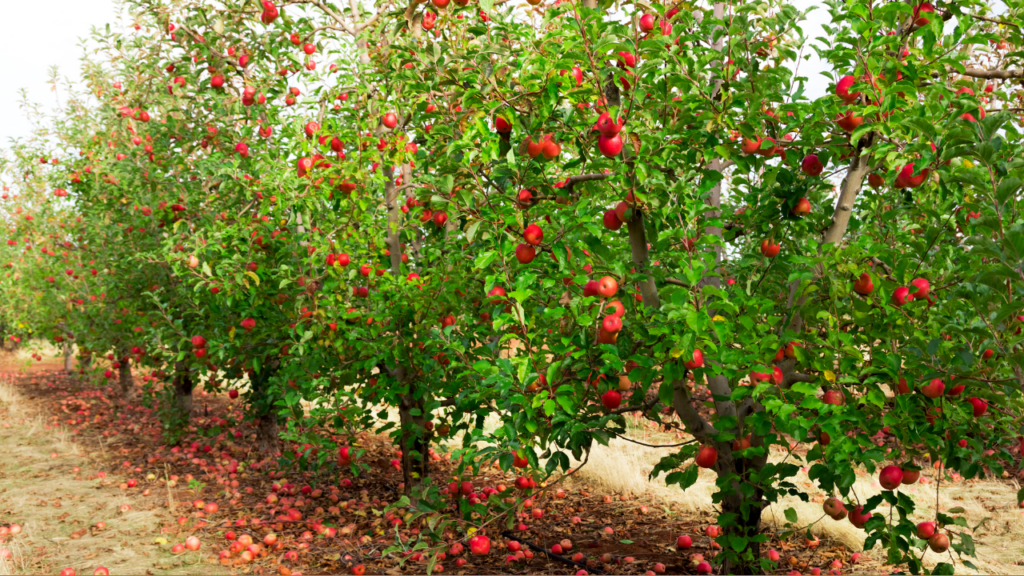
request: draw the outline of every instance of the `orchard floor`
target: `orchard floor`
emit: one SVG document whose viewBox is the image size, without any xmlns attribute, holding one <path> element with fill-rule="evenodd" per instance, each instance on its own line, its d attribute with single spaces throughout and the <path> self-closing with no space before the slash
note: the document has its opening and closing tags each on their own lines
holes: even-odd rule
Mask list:
<svg viewBox="0 0 1024 576">
<path fill-rule="evenodd" d="M 259 467 L 234 477 L 239 486 L 222 485 L 229 478 L 211 453 L 256 464 L 249 429 L 239 428 L 244 437 L 209 439 L 213 452 L 174 452 L 161 446 L 158 421 L 94 385 L 63 375 L 56 363 L 35 363 L 27 370 L 18 358 L 0 359 L 0 526 L 20 524 L 24 531 L 0 545 L 12 551 L 13 559 L 0 561 L 0 574 L 52 574 L 69 567 L 84 575 L 103 565 L 113 574 L 345 574 L 361 563 L 369 574 L 426 574 L 427 561 L 398 562 L 398 554 L 382 555 L 382 550 L 416 534 L 402 526 L 396 532 L 381 511 L 397 498 L 401 474 L 390 465 L 395 452 L 388 439 L 367 435 L 359 439 L 371 471 L 321 498 L 281 495 L 277 506 L 265 503 L 273 483 L 316 486 L 341 485 L 341 479 Z M 515 535 L 545 549 L 568 537 L 592 573 L 641 574 L 661 563 L 669 574 L 695 574 L 695 555 L 710 556 L 715 553 L 703 529 L 714 521 L 708 477 L 684 493 L 645 478 L 660 452 L 620 441 L 594 453 L 578 474 L 564 481 L 565 498 L 550 494 L 537 498 L 545 517 L 524 521 L 530 528 Z M 982 573 L 1024 574 L 1024 514 L 1015 507 L 1016 478 L 997 481 L 959 482 L 943 488 L 948 507 L 963 506 L 972 526 L 985 517 L 990 518 L 975 534 Z M 821 542 L 811 549 L 800 536 L 767 544 L 781 554 L 779 574 L 795 569 L 805 574 L 818 567 L 825 574 L 838 559 L 843 574 L 889 574 L 878 549 L 861 554 L 856 565 L 850 561 L 864 535 L 845 523 L 819 522 L 820 504 L 793 505 Z M 469 562 L 459 567 L 452 556 L 439 561 L 444 574 L 574 574 L 577 568 L 538 554 L 530 560 L 507 563 L 502 527 L 485 527 L 494 544 L 489 556 L 460 556 Z M 269 532 L 279 536 L 278 548 L 261 547 L 253 561 L 241 564 L 237 552 L 229 559 L 217 558 L 228 546 L 226 522 L 246 522 L 229 529 L 261 543 Z M 230 418 L 236 407 L 226 396 L 196 392 L 193 423 L 199 429 L 212 427 L 218 418 Z M 484 471 L 473 481 L 477 490 L 513 480 L 498 471 Z M 201 550 L 175 555 L 169 549 L 193 534 L 201 539 Z M 339 528 L 337 535 L 324 537 L 309 533 L 313 520 Z M 670 439 L 638 426 L 635 438 L 657 443 Z M 679 534 L 691 535 L 694 545 L 685 555 L 674 548 Z M 192 505 L 196 499 L 219 504 L 218 512 L 204 515 Z M 278 516 L 288 507 L 302 510 L 301 522 L 283 522 Z M 432 463 L 435 477 L 450 477 L 451 466 L 443 459 Z M 931 499 L 934 508 L 934 490 L 922 488 L 921 500 Z M 871 492 L 871 481 L 864 477 L 862 490 Z M 766 512 L 766 527 L 777 525 Z M 925 563 L 942 561 L 932 553 Z M 972 572 L 958 565 L 957 573 Z M 174 488 L 166 481 L 178 477 Z"/>
</svg>

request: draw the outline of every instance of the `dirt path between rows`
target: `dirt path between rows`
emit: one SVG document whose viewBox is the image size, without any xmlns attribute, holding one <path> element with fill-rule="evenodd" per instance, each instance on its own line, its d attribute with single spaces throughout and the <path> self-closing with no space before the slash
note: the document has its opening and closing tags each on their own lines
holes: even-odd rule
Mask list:
<svg viewBox="0 0 1024 576">
<path fill-rule="evenodd" d="M 65 428 L 49 424 L 52 420 L 31 410 L 11 382 L 13 365 L 0 365 L 0 527 L 21 526 L 20 534 L 0 537 L 0 574 L 56 574 L 71 567 L 78 574 L 91 574 L 102 566 L 112 574 L 229 574 L 227 569 L 202 557 L 202 551 L 176 556 L 170 555 L 169 546 L 184 538 L 167 529 L 173 522 L 172 516 L 155 495 L 148 497 L 122 490 L 114 480 L 96 477 L 104 470 L 100 454 L 88 453 L 76 445 Z M 61 367 L 36 364 L 31 372 Z"/>
</svg>

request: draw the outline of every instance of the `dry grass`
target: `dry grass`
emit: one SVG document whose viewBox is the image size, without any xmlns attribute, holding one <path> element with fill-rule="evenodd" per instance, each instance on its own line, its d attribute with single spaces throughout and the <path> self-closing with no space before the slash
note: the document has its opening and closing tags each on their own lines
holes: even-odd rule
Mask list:
<svg viewBox="0 0 1024 576">
<path fill-rule="evenodd" d="M 974 534 L 978 558 L 972 562 L 980 569 L 976 572 L 958 563 L 957 574 L 1024 574 L 1024 511 L 1017 507 L 1016 492 L 1019 487 L 1011 480 L 979 480 L 951 482 L 943 480 L 940 504 L 943 511 L 961 506 L 970 527 L 982 524 Z M 664 485 L 663 477 L 653 480 L 648 477 L 654 466 L 667 451 L 616 439 L 607 447 L 596 445 L 587 463 L 572 480 L 612 494 L 623 493 L 650 498 L 660 505 L 682 512 L 704 516 L 710 522 L 715 516 L 711 496 L 715 488 L 715 474 L 702 469 L 697 483 L 685 491 Z M 846 521 L 835 521 L 823 515 L 821 503 L 827 495 L 817 490 L 803 470 L 795 480 L 811 497 L 812 501 L 805 503 L 795 498 L 789 498 L 763 513 L 762 522 L 782 528 L 785 523 L 784 510 L 792 507 L 797 513 L 799 526 L 809 525 L 812 532 L 821 539 L 839 543 L 851 550 L 861 550 L 865 533 Z M 907 492 L 915 501 L 917 522 L 933 518 L 935 513 L 935 487 L 933 474 L 930 483 L 911 486 Z M 853 489 L 862 502 L 881 491 L 877 481 L 861 472 Z M 631 437 L 652 444 L 678 443 L 682 440 L 674 435 L 648 433 L 644 428 L 632 429 Z M 925 564 L 929 566 L 951 559 L 928 551 L 924 558 Z M 877 548 L 867 553 L 878 559 L 884 559 L 884 553 Z M 779 462 L 785 454 L 772 454 L 772 461 Z"/>
<path fill-rule="evenodd" d="M 171 513 L 157 505 L 156 499 L 126 494 L 109 482 L 84 479 L 96 473 L 98 464 L 75 444 L 66 430 L 45 427 L 45 422 L 21 407 L 23 403 L 8 378 L 0 374 L 0 507 L 0 524 L 20 524 L 23 532 L 0 546 L 13 552 L 12 560 L 0 560 L 0 575 L 19 574 L 54 574 L 67 567 L 75 568 L 78 574 L 91 574 L 97 566 L 105 566 L 114 574 L 226 574 L 226 568 L 205 562 L 197 553 L 175 558 L 153 542 L 161 526 L 172 522 Z M 107 530 L 94 532 L 93 528 L 98 521 L 106 522 Z M 132 509 L 124 514 L 118 511 L 122 504 L 128 504 Z M 79 478 L 71 471 L 76 465 L 83 470 Z M 180 537 L 168 534 L 173 544 Z M 86 529 L 84 536 L 75 532 Z"/>
</svg>

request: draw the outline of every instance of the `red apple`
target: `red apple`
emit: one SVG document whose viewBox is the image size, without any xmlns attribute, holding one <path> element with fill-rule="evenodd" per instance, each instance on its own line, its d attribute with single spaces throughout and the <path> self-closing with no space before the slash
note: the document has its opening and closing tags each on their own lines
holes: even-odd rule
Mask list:
<svg viewBox="0 0 1024 576">
<path fill-rule="evenodd" d="M 623 223 L 618 217 L 616 211 L 613 209 L 609 209 L 603 214 L 602 223 L 606 229 L 616 231 L 620 229 Z"/>
<path fill-rule="evenodd" d="M 858 280 L 854 282 L 853 288 L 855 292 L 861 295 L 866 296 L 870 295 L 873 290 L 873 283 L 869 274 L 867 273 L 862 273 Z"/>
<path fill-rule="evenodd" d="M 621 331 L 622 325 L 621 317 L 616 315 L 609 315 L 601 322 L 601 327 L 605 332 L 614 333 Z"/>
<path fill-rule="evenodd" d="M 823 509 L 825 513 L 835 520 L 841 520 L 846 518 L 848 514 L 846 508 L 840 500 L 834 497 L 830 497 L 823 503 Z"/>
<path fill-rule="evenodd" d="M 823 403 L 833 405 L 840 406 L 844 404 L 845 400 L 844 395 L 841 391 L 835 390 L 829 390 L 824 393 Z"/>
<path fill-rule="evenodd" d="M 893 293 L 891 300 L 892 304 L 898 308 L 904 306 L 908 302 L 914 298 L 910 293 L 909 288 L 905 287 L 897 287 Z"/>
<path fill-rule="evenodd" d="M 609 298 L 614 297 L 618 289 L 618 283 L 615 278 L 608 276 L 604 276 L 598 281 L 597 290 L 599 295 L 605 298 Z"/>
<path fill-rule="evenodd" d="M 712 446 L 705 444 L 698 453 L 695 460 L 697 465 L 702 468 L 712 468 L 717 462 L 718 455 L 717 450 Z"/>
<path fill-rule="evenodd" d="M 949 539 L 947 535 L 943 533 L 934 533 L 928 540 L 928 545 L 931 550 L 937 553 L 943 553 L 947 551 L 950 545 Z"/>
<path fill-rule="evenodd" d="M 505 289 L 499 286 L 496 286 L 486 294 L 490 297 L 490 303 L 500 303 L 505 301 L 507 293 L 506 293 Z"/>
<path fill-rule="evenodd" d="M 819 158 L 816 154 L 809 154 L 802 160 L 801 169 L 806 175 L 813 177 L 819 176 L 823 172 L 824 167 Z"/>
<path fill-rule="evenodd" d="M 835 93 L 847 104 L 851 104 L 859 98 L 861 94 L 858 92 L 851 93 L 850 90 L 856 83 L 856 78 L 851 75 L 846 75 L 839 80 L 836 86 Z"/>
<path fill-rule="evenodd" d="M 773 258 L 779 254 L 780 250 L 780 245 L 773 242 L 767 239 L 764 239 L 761 244 L 761 251 L 762 255 L 768 258 Z"/>
<path fill-rule="evenodd" d="M 911 284 L 918 289 L 912 296 L 916 299 L 925 299 L 928 297 L 930 290 L 930 284 L 926 279 L 919 278 L 912 280 Z"/>
<path fill-rule="evenodd" d="M 942 396 L 945 389 L 945 385 L 942 380 L 937 378 L 932 380 L 929 384 L 921 387 L 922 394 L 928 398 L 934 399 Z"/>
<path fill-rule="evenodd" d="M 542 149 L 542 154 L 546 160 L 552 160 L 560 154 L 561 150 L 560 144 L 551 139 L 547 139 L 543 144 Z"/>
<path fill-rule="evenodd" d="M 530 224 L 525 229 L 523 235 L 524 240 L 529 244 L 535 246 L 540 244 L 543 239 L 543 230 L 537 224 Z"/>
<path fill-rule="evenodd" d="M 762 141 L 760 137 L 754 137 L 753 139 L 749 138 L 744 138 L 741 144 L 741 149 L 743 153 L 749 155 L 758 153 Z"/>
<path fill-rule="evenodd" d="M 536 253 L 536 249 L 528 244 L 520 243 L 517 247 L 515 253 L 516 259 L 522 264 L 529 264 L 535 259 Z"/>
<path fill-rule="evenodd" d="M 812 206 L 807 198 L 800 198 L 795 206 L 791 210 L 791 214 L 795 216 L 802 217 L 807 215 L 811 212 Z"/>
<path fill-rule="evenodd" d="M 469 540 L 471 554 L 476 555 L 485 555 L 489 553 L 491 545 L 489 538 L 482 535 L 474 536 Z"/>
<path fill-rule="evenodd" d="M 852 132 L 864 122 L 864 118 L 860 116 L 855 116 L 853 111 L 849 111 L 845 114 L 840 114 L 836 119 L 837 125 L 843 130 L 847 132 Z"/>
<path fill-rule="evenodd" d="M 604 407 L 609 411 L 614 410 L 620 406 L 622 397 L 620 392 L 616 390 L 610 390 L 601 395 L 601 401 Z"/>
<path fill-rule="evenodd" d="M 639 21 L 639 27 L 642 32 L 649 32 L 654 29 L 655 21 L 655 17 L 651 14 L 644 14 Z"/>
<path fill-rule="evenodd" d="M 602 155 L 608 158 L 613 158 L 618 156 L 621 152 L 623 148 L 623 142 L 620 135 L 616 134 L 614 136 L 608 137 L 601 135 L 598 138 L 598 148 Z"/>
<path fill-rule="evenodd" d="M 904 166 L 900 171 L 897 176 L 895 184 L 895 188 L 915 188 L 921 185 L 927 179 L 929 172 L 927 168 L 922 170 L 920 174 L 914 175 L 914 162 Z"/>
<path fill-rule="evenodd" d="M 879 477 L 879 482 L 884 490 L 894 490 L 899 487 L 903 479 L 903 472 L 900 467 L 893 465 L 888 465 L 881 470 Z"/>
<path fill-rule="evenodd" d="M 934 13 L 935 10 L 932 4 L 928 2 L 924 2 L 919 5 L 914 7 L 913 13 L 914 19 L 914 24 L 919 27 L 928 25 L 930 21 L 924 14 Z M 947 548 L 948 546 L 948 539 L 947 541 Z"/>
<path fill-rule="evenodd" d="M 602 136 L 603 136 L 607 139 L 610 139 L 618 135 L 622 128 L 624 123 L 623 119 L 620 117 L 617 122 L 613 120 L 611 116 L 608 112 L 603 112 L 599 118 L 595 126 Z"/>
</svg>

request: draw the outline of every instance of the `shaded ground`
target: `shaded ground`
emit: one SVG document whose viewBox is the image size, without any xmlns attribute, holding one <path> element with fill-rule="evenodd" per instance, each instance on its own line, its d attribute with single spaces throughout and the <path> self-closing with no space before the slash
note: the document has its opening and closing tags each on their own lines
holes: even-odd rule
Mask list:
<svg viewBox="0 0 1024 576">
<path fill-rule="evenodd" d="M 3 545 L 14 553 L 14 560 L 0 565 L 0 573 L 54 573 L 69 566 L 86 575 L 102 564 L 116 574 L 347 573 L 361 563 L 369 574 L 411 574 L 427 572 L 428 560 L 411 552 L 428 517 L 402 520 L 383 510 L 399 496 L 400 472 L 391 465 L 396 452 L 388 439 L 364 434 L 360 441 L 372 470 L 355 479 L 331 466 L 320 472 L 281 469 L 254 456 L 254 430 L 244 424 L 235 404 L 223 394 L 196 393 L 192 423 L 180 447 L 162 446 L 159 423 L 150 409 L 123 403 L 104 388 L 63 376 L 53 365 L 32 373 L 0 379 L 0 527 L 19 522 L 26 529 Z M 635 480 L 652 457 L 618 445 L 607 454 L 593 454 L 589 466 L 565 483 L 564 497 L 552 491 L 534 499 L 533 507 L 544 511 L 541 519 L 534 518 L 530 508 L 514 522 L 511 534 L 495 522 L 481 529 L 493 541 L 490 555 L 439 556 L 434 572 L 462 574 L 574 574 L 579 568 L 535 552 L 533 558 L 509 559 L 504 533 L 547 550 L 565 538 L 574 546 L 564 558 L 573 556 L 592 573 L 640 574 L 663 567 L 670 574 L 695 573 L 696 563 L 716 553 L 703 531 L 715 518 L 699 486 L 688 495 Z M 843 573 L 890 573 L 867 553 L 858 565 L 850 565 L 854 547 L 824 530 L 817 548 L 807 547 L 802 538 L 768 544 L 782 554 L 778 572 L 829 570 L 837 559 Z M 493 469 L 473 478 L 474 490 L 511 485 L 515 479 Z M 192 534 L 201 539 L 200 551 L 176 555 L 169 550 Z M 225 537 L 230 530 L 239 542 L 247 534 L 254 542 L 251 561 Z M 441 457 L 432 464 L 436 479 L 449 480 L 453 467 Z M 694 546 L 684 553 L 673 546 L 681 533 L 692 536 Z M 464 538 L 463 526 L 452 526 L 450 542 Z M 278 536 L 276 544 L 262 544 L 269 533 Z M 215 513 L 202 508 L 211 501 L 218 505 Z M 108 523 L 104 531 L 94 529 L 99 520 Z"/>
</svg>

